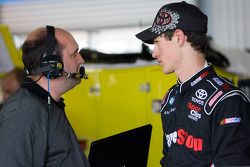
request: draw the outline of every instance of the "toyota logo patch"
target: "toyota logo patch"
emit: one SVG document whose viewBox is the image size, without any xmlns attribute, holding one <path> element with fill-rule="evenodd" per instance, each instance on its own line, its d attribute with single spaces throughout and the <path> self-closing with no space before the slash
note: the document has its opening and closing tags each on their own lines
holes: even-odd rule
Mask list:
<svg viewBox="0 0 250 167">
<path fill-rule="evenodd" d="M 197 98 L 201 99 L 202 100 L 206 99 L 207 97 L 207 92 L 203 89 L 198 89 L 195 94 Z"/>
</svg>

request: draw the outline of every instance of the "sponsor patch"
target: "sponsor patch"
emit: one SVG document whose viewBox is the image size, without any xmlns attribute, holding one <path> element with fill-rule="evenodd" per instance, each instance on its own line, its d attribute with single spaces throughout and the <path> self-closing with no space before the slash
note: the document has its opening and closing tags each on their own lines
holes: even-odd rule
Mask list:
<svg viewBox="0 0 250 167">
<path fill-rule="evenodd" d="M 224 90 L 229 90 L 230 86 L 229 84 L 225 83 L 224 83 L 222 87 L 223 87 Z"/>
<path fill-rule="evenodd" d="M 191 110 L 189 116 L 188 114 L 188 118 L 193 119 L 191 120 L 197 121 L 201 118 L 201 114 L 194 110 Z"/>
<path fill-rule="evenodd" d="M 204 105 L 204 101 L 198 99 L 194 97 L 193 96 L 191 100 L 193 100 L 191 101 L 196 103 L 203 106 Z"/>
<path fill-rule="evenodd" d="M 223 84 L 223 83 L 219 78 L 215 77 L 212 79 L 220 86 L 224 85 Z"/>
<path fill-rule="evenodd" d="M 197 84 L 199 82 L 210 73 L 207 71 L 206 71 L 203 73 L 197 78 L 193 81 L 191 82 L 191 86 L 193 86 Z"/>
<path fill-rule="evenodd" d="M 215 103 L 214 102 L 224 93 L 222 91 L 218 91 L 220 92 L 217 92 L 213 98 L 209 101 L 208 105 L 211 106 Z"/>
<path fill-rule="evenodd" d="M 185 147 L 194 151 L 194 152 L 198 152 L 203 150 L 203 139 L 201 138 L 197 138 L 189 134 L 184 129 L 180 129 L 177 131 L 175 131 L 169 134 L 165 134 L 166 139 L 168 147 L 170 148 L 172 144 L 177 144 Z"/>
<path fill-rule="evenodd" d="M 177 109 L 175 108 L 170 108 L 169 110 L 165 111 L 164 112 L 165 115 L 167 115 L 175 111 Z"/>
<path fill-rule="evenodd" d="M 195 105 L 190 102 L 188 102 L 187 107 L 188 108 L 191 110 L 194 110 L 199 112 L 200 110 L 201 112 L 201 108 Z"/>
<path fill-rule="evenodd" d="M 175 100 L 174 96 L 173 98 L 172 96 L 169 101 L 169 105 L 173 105 L 173 104 Z"/>
<path fill-rule="evenodd" d="M 220 121 L 220 125 L 222 125 L 234 123 L 240 123 L 241 122 L 241 118 L 239 117 L 233 117 L 231 118 L 227 118 L 223 119 Z"/>
<path fill-rule="evenodd" d="M 195 94 L 197 98 L 203 100 L 207 98 L 207 92 L 203 89 L 198 89 Z"/>
<path fill-rule="evenodd" d="M 197 84 L 198 82 L 202 80 L 203 79 L 199 77 L 197 78 L 193 81 L 192 81 L 190 85 L 193 86 Z"/>
<path fill-rule="evenodd" d="M 165 134 L 165 135 L 167 142 L 168 147 L 171 147 L 172 143 L 176 143 L 177 139 L 177 133 L 175 130 L 174 132 L 169 134 Z"/>
</svg>

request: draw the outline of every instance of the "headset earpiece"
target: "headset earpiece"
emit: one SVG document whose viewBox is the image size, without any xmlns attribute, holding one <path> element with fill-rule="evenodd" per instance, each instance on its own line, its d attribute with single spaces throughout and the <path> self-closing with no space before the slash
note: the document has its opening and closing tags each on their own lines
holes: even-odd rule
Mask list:
<svg viewBox="0 0 250 167">
<path fill-rule="evenodd" d="M 60 55 L 56 50 L 56 45 L 55 30 L 53 26 L 47 26 L 47 31 L 46 46 L 46 50 L 44 54 L 41 59 L 40 68 L 41 69 L 45 69 L 41 71 L 45 77 L 49 76 L 49 78 L 57 78 L 62 76 L 63 72 L 63 64 L 62 59 Z"/>
</svg>

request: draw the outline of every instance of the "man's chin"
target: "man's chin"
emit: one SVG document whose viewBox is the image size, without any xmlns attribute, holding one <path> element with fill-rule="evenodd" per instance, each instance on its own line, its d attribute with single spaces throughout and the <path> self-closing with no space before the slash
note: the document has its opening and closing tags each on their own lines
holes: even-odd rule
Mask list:
<svg viewBox="0 0 250 167">
<path fill-rule="evenodd" d="M 80 84 L 81 83 L 81 79 L 75 79 L 76 81 L 76 85 Z"/>
</svg>

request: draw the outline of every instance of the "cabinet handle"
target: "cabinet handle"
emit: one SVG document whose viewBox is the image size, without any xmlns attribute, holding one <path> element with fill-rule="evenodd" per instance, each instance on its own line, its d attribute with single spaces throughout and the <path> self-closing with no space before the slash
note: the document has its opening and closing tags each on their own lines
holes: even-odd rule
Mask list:
<svg viewBox="0 0 250 167">
<path fill-rule="evenodd" d="M 90 93 L 94 94 L 95 93 L 99 93 L 100 91 L 100 87 L 96 86 L 91 86 L 89 90 Z"/>
<path fill-rule="evenodd" d="M 159 113 L 161 109 L 161 100 L 157 99 L 153 99 L 155 100 L 152 100 L 152 112 L 155 113 Z"/>
<path fill-rule="evenodd" d="M 141 92 L 150 92 L 150 83 L 146 82 L 146 83 L 141 84 L 139 89 L 140 89 Z"/>
</svg>

